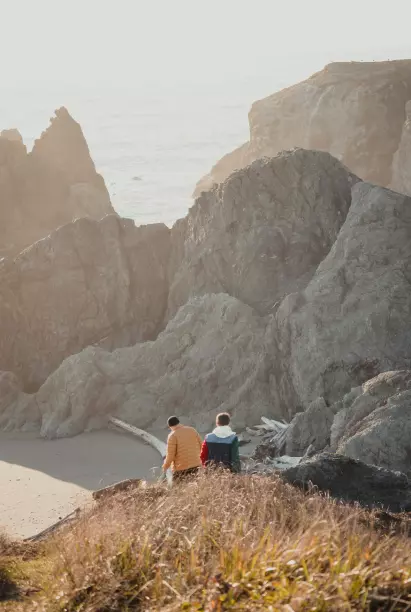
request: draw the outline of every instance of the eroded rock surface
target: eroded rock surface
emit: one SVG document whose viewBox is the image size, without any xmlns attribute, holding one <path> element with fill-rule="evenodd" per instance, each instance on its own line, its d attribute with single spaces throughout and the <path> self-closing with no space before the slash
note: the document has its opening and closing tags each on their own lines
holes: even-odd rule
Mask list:
<svg viewBox="0 0 411 612">
<path fill-rule="evenodd" d="M 308 406 L 306 410 L 295 415 L 286 433 L 285 452 L 286 456 L 293 456 L 302 457 L 310 447 L 312 452 L 320 451 L 330 444 L 330 432 L 334 417 L 333 409 L 327 406 L 323 398 L 319 398 Z"/>
<path fill-rule="evenodd" d="M 248 306 L 229 296 L 221 294 L 193 299 L 182 308 L 155 341 L 137 344 L 130 348 L 120 348 L 111 353 L 97 347 L 89 347 L 80 353 L 67 358 L 33 396 L 41 415 L 41 431 L 43 436 L 56 437 L 74 435 L 85 430 L 105 426 L 108 415 L 114 415 L 141 428 L 164 426 L 165 419 L 173 412 L 190 417 L 190 422 L 202 430 L 208 430 L 212 426 L 217 411 L 227 410 L 234 413 L 236 428 L 258 420 L 261 416 L 270 412 L 272 401 L 268 376 L 270 365 L 269 355 L 273 352 L 271 338 L 266 336 L 265 321 Z"/>
<path fill-rule="evenodd" d="M 346 217 L 351 201 L 351 188 L 359 180 L 335 159 L 326 153 L 301 150 L 280 154 L 275 158 L 258 160 L 250 166 L 232 175 L 225 183 L 199 198 L 184 220 L 177 222 L 172 231 L 173 253 L 170 269 L 171 284 L 168 305 L 167 320 L 192 296 L 216 292 L 227 293 L 254 307 L 261 315 L 270 312 L 275 304 L 286 295 L 305 287 L 319 264 L 331 248 Z"/>
<path fill-rule="evenodd" d="M 352 204 L 345 222 L 330 252 L 319 266 L 313 278 L 304 291 L 286 297 L 277 313 L 279 340 L 285 360 L 289 359 L 290 386 L 295 390 L 298 400 L 306 406 L 320 396 L 330 405 L 340 399 L 346 393 L 381 372 L 396 369 L 410 369 L 411 330 L 409 323 L 411 312 L 411 198 L 365 183 L 358 183 L 354 186 Z"/>
<path fill-rule="evenodd" d="M 169 229 L 161 225 L 136 228 L 133 221 L 120 219 L 117 215 L 109 215 L 99 222 L 84 218 L 60 228 L 21 253 L 15 260 L 3 259 L 0 263 L 0 369 L 15 372 L 28 390 L 36 389 L 60 364 L 69 355 L 79 352 L 88 345 L 99 343 L 109 349 L 130 344 L 155 337 L 162 325 L 168 295 L 167 270 L 169 251 Z"/>
<path fill-rule="evenodd" d="M 405 105 L 411 98 L 411 60 L 386 62 L 366 62 L 332 63 L 306 80 L 254 103 L 249 114 L 250 141 L 224 157 L 214 166 L 209 174 L 199 181 L 196 190 L 197 195 L 226 179 L 233 171 L 243 167 L 263 156 L 274 156 L 280 151 L 298 147 L 327 151 L 339 159 L 352 171 L 363 179 L 384 186 L 392 184 L 392 169 L 393 157 L 399 146 L 406 114 Z M 399 190 L 400 185 L 396 180 L 392 185 Z"/>
<path fill-rule="evenodd" d="M 80 217 L 88 217 L 100 219 L 107 214 L 114 214 L 103 178 L 97 173 L 80 126 L 69 114 L 65 107 L 57 110 L 50 126 L 35 143 L 32 152 L 28 153 L 17 130 L 3 130 L 0 135 L 0 255 L 14 255 L 60 226 Z"/>
<path fill-rule="evenodd" d="M 385 372 L 364 384 L 359 390 L 344 399 L 344 408 L 336 415 L 331 431 L 332 449 L 339 453 L 365 462 L 400 471 L 411 472 L 411 371 L 398 371 L 394 372 Z"/>
<path fill-rule="evenodd" d="M 0 429 L 6 431 L 13 431 L 17 430 L 26 431 L 37 431 L 41 424 L 41 415 L 37 405 L 36 397 L 23 392 L 16 376 L 12 372 L 0 371 Z"/>
</svg>

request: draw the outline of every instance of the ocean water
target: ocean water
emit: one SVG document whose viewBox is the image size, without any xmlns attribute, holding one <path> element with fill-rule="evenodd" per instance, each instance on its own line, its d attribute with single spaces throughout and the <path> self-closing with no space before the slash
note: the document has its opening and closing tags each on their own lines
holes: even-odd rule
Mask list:
<svg viewBox="0 0 411 612">
<path fill-rule="evenodd" d="M 55 108 L 64 105 L 82 127 L 98 171 L 103 175 L 115 208 L 120 215 L 134 219 L 138 225 L 161 221 L 170 226 L 179 218 L 184 216 L 193 202 L 192 193 L 197 182 L 219 158 L 249 138 L 248 113 L 251 104 L 257 97 L 271 93 L 273 86 L 268 80 L 263 83 L 226 83 L 212 88 L 184 86 L 164 87 L 146 85 L 140 88 L 82 88 L 70 87 L 9 90 L 1 92 L 0 107 L 0 129 L 15 127 L 19 129 L 27 146 L 31 148 L 34 141 L 47 126 Z"/>
</svg>

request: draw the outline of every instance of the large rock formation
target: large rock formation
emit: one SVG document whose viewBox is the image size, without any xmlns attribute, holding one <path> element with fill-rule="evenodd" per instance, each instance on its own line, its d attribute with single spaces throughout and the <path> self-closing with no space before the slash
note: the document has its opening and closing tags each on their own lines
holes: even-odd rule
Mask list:
<svg viewBox="0 0 411 612">
<path fill-rule="evenodd" d="M 279 151 L 296 147 L 328 151 L 362 179 L 381 185 L 401 189 L 404 184 L 404 160 L 411 154 L 402 152 L 396 162 L 399 167 L 392 178 L 393 157 L 399 146 L 406 114 L 405 110 L 406 104 L 411 98 L 411 59 L 401 61 L 364 63 L 334 63 L 302 82 L 279 92 L 253 104 L 249 115 L 250 131 L 250 141 L 238 149 L 222 158 L 198 184 L 196 190 L 197 195 L 224 180 L 235 170 L 244 167 L 260 157 L 276 155 Z M 404 149 L 409 128 L 403 135 L 401 148 Z"/>
<path fill-rule="evenodd" d="M 111 349 L 154 338 L 165 324 L 190 297 L 219 292 L 225 292 L 252 306 L 261 314 L 267 313 L 286 293 L 303 288 L 334 241 L 350 206 L 352 185 L 358 180 L 328 154 L 298 150 L 271 160 L 261 160 L 231 178 L 216 192 L 198 201 L 185 219 L 177 223 L 171 232 L 163 224 L 136 228 L 133 223 L 109 214 L 100 222 L 85 218 L 61 227 L 20 254 L 15 260 L 3 259 L 0 266 L 0 369 L 17 373 L 26 390 L 35 390 L 64 359 L 89 345 L 104 342 L 103 347 Z M 71 174 L 80 176 L 81 170 L 72 169 Z"/>
<path fill-rule="evenodd" d="M 310 404 L 305 411 L 297 413 L 292 420 L 287 430 L 285 438 L 285 455 L 299 457 L 304 456 L 307 450 L 311 447 L 312 452 L 321 451 L 330 444 L 330 432 L 334 417 L 334 412 L 332 407 L 328 407 L 323 398 L 319 398 Z"/>
<path fill-rule="evenodd" d="M 97 173 L 79 124 L 73 120 L 65 108 L 57 110 L 50 126 L 35 143 L 32 152 L 28 154 L 20 136 L 16 130 L 4 130 L 0 135 L 0 255 L 14 255 L 37 240 L 47 235 L 56 228 L 79 217 L 88 217 L 100 219 L 107 214 L 114 214 L 103 178 Z"/>
<path fill-rule="evenodd" d="M 210 427 L 217 409 L 233 412 L 237 428 L 255 423 L 262 415 L 294 419 L 286 440 L 288 451 L 298 455 L 310 445 L 315 452 L 330 442 L 340 451 L 357 457 L 360 436 L 365 442 L 362 456 L 372 459 L 382 420 L 401 422 L 401 405 L 390 402 L 368 414 L 361 413 L 352 432 L 343 418 L 349 437 L 337 436 L 334 426 L 363 390 L 360 385 L 382 371 L 410 367 L 410 330 L 411 198 L 360 181 L 327 153 L 299 150 L 256 162 L 199 199 L 187 217 L 170 230 L 163 226 L 140 227 L 111 215 L 98 222 L 86 218 L 67 225 L 23 252 L 13 261 L 4 259 L 0 273 L 0 369 L 16 373 L 23 381 L 25 392 L 42 387 L 32 396 L 22 392 L 12 374 L 3 374 L 4 398 L 0 389 L 0 427 L 21 427 L 27 412 L 29 427 L 39 426 L 44 436 L 63 436 L 106 425 L 108 415 L 116 415 L 141 427 L 159 426 L 171 411 L 187 416 L 200 429 Z M 395 464 L 405 470 L 405 441 Z M 113 348 L 140 342 L 131 348 Z"/>
<path fill-rule="evenodd" d="M 411 198 L 365 183 L 358 183 L 354 186 L 352 204 L 345 222 L 330 252 L 320 265 L 313 278 L 304 291 L 286 297 L 277 313 L 279 340 L 283 353 L 283 360 L 289 363 L 289 383 L 296 393 L 297 399 L 304 406 L 322 396 L 328 404 L 332 404 L 350 390 L 383 371 L 410 368 L 411 329 L 409 323 L 411 312 Z"/>
<path fill-rule="evenodd" d="M 131 348 L 122 348 L 110 353 L 100 348 L 90 347 L 66 360 L 31 398 L 37 408 L 34 414 L 27 408 L 31 415 L 36 414 L 43 436 L 52 437 L 74 435 L 86 429 L 105 426 L 108 415 L 115 415 L 140 427 L 163 427 L 166 417 L 171 413 L 189 416 L 190 422 L 200 429 L 210 429 L 217 411 L 228 410 L 234 414 L 236 426 L 243 426 L 270 412 L 272 403 L 268 373 L 271 367 L 269 355 L 273 354 L 270 337 L 266 336 L 264 319 L 258 316 L 252 308 L 227 295 L 208 295 L 191 301 L 182 308 L 155 341 L 138 344 Z M 0 420 L 0 426 L 14 428 L 16 410 L 7 410 L 3 405 L 3 416 Z M 11 398 L 21 414 L 27 400 L 26 394 Z"/>
<path fill-rule="evenodd" d="M 288 483 L 306 488 L 312 485 L 338 499 L 348 502 L 358 502 L 362 505 L 372 508 L 383 508 L 393 512 L 411 511 L 411 483 L 405 474 L 370 465 L 342 456 L 325 453 L 319 456 L 307 460 L 294 467 L 289 468 L 281 472 L 280 476 Z"/>
<path fill-rule="evenodd" d="M 328 449 L 339 454 L 371 464 L 411 474 L 411 370 L 384 372 L 360 386 L 352 389 L 340 400 L 331 406 L 327 406 L 322 397 L 311 403 L 306 410 L 295 415 L 286 432 L 283 452 L 288 456 L 305 456 L 308 450 L 313 454 Z M 279 456 L 275 442 L 262 441 L 257 447 L 254 456 L 259 460 Z"/>
<path fill-rule="evenodd" d="M 331 448 L 339 453 L 365 462 L 400 471 L 411 472 L 411 371 L 384 372 L 352 392 L 341 403 L 341 410 L 336 414 L 331 430 Z"/>
<path fill-rule="evenodd" d="M 162 325 L 168 294 L 167 271 L 169 252 L 169 229 L 162 225 L 136 228 L 133 221 L 120 219 L 117 215 L 109 215 L 99 222 L 84 218 L 60 228 L 21 253 L 15 260 L 3 259 L 0 263 L 0 370 L 9 370 L 17 374 L 27 390 L 36 389 L 60 364 L 67 356 L 78 352 L 90 344 L 101 343 L 107 348 L 127 345 L 155 337 Z"/>
<path fill-rule="evenodd" d="M 173 256 L 170 268 L 171 283 L 168 304 L 168 319 L 192 296 L 216 292 L 227 293 L 254 307 L 261 315 L 270 312 L 275 304 L 288 294 L 305 287 L 319 264 L 332 246 L 344 221 L 351 202 L 351 188 L 359 180 L 328 154 L 314 151 L 297 150 L 269 159 L 262 159 L 229 177 L 225 183 L 200 197 L 184 219 L 178 222 L 172 230 Z"/>
</svg>

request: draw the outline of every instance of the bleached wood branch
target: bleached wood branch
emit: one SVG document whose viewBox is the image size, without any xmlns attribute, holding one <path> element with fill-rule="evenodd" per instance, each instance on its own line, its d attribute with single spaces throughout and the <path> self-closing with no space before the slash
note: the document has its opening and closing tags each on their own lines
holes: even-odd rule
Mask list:
<svg viewBox="0 0 411 612">
<path fill-rule="evenodd" d="M 156 437 L 149 433 L 136 427 L 124 422 L 117 418 L 112 417 L 108 420 L 115 426 L 134 435 L 148 444 L 157 450 L 160 454 L 163 459 L 166 455 L 167 449 L 167 445 Z M 170 485 L 172 481 L 172 474 L 170 468 L 166 474 L 167 481 Z"/>
</svg>

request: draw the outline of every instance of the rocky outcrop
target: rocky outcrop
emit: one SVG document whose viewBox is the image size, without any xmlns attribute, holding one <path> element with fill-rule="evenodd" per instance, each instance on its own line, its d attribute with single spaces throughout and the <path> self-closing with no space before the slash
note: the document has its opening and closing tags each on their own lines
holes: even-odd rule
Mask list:
<svg viewBox="0 0 411 612">
<path fill-rule="evenodd" d="M 384 372 L 360 386 L 353 389 L 332 406 L 327 406 L 322 398 L 318 398 L 303 412 L 297 413 L 286 430 L 284 447 L 279 450 L 274 440 L 263 440 L 256 448 L 254 458 L 260 460 L 276 457 L 282 453 L 288 456 L 302 457 L 315 454 L 326 449 L 348 457 L 385 468 L 411 474 L 411 370 Z"/>
<path fill-rule="evenodd" d="M 343 456 L 326 453 L 300 463 L 296 466 L 280 472 L 280 477 L 288 483 L 308 489 L 312 484 L 323 492 L 329 493 L 333 497 L 346 502 L 357 502 L 364 506 L 372 508 L 383 508 L 392 512 L 411 511 L 411 483 L 405 474 L 371 465 Z"/>
<path fill-rule="evenodd" d="M 411 195 L 411 99 L 406 105 L 406 119 L 402 131 L 401 138 L 397 152 L 395 154 L 393 162 L 391 188 L 399 192 Z"/>
<path fill-rule="evenodd" d="M 103 179 L 96 171 L 80 126 L 74 121 L 65 108 L 57 110 L 50 126 L 35 143 L 32 151 L 28 154 L 19 133 L 15 130 L 4 130 L 0 135 L 0 255 L 14 255 L 60 226 L 80 217 L 88 217 L 100 219 L 107 214 L 115 214 Z"/>
<path fill-rule="evenodd" d="M 15 260 L 3 260 L 0 275 L 0 369 L 19 375 L 25 392 L 41 389 L 27 396 L 13 383 L 16 414 L 23 416 L 27 402 L 34 402 L 32 426 L 35 422 L 45 436 L 65 436 L 104 426 L 112 414 L 142 428 L 160 426 L 172 411 L 186 416 L 201 430 L 210 428 L 217 410 L 232 411 L 238 428 L 255 423 L 262 415 L 292 421 L 284 441 L 288 455 L 316 452 L 331 443 L 340 452 L 357 456 L 358 436 L 369 439 L 363 450 L 372 458 L 380 425 L 363 419 L 381 414 L 362 413 L 348 439 L 335 432 L 340 418 L 344 431 L 351 432 L 341 414 L 364 392 L 361 385 L 379 373 L 399 368 L 410 369 L 410 332 L 411 198 L 362 182 L 327 153 L 299 150 L 260 160 L 230 177 L 225 183 L 199 198 L 191 212 L 170 231 L 164 226 L 135 227 L 133 223 L 109 215 L 99 222 L 85 218 L 64 226 L 19 255 Z M 17 422 L 9 408 L 11 400 L 3 400 L 0 427 L 15 427 Z M 387 404 L 387 420 L 400 419 L 401 410 Z"/>
<path fill-rule="evenodd" d="M 108 215 L 100 222 L 85 218 L 63 226 L 27 249 L 14 259 L 3 259 L 0 266 L 0 370 L 17 373 L 25 390 L 36 390 L 66 357 L 94 343 L 110 350 L 156 337 L 159 331 L 192 296 L 223 292 L 238 298 L 265 315 L 286 293 L 303 287 L 334 241 L 347 213 L 351 199 L 351 186 L 358 180 L 328 154 L 298 150 L 271 160 L 261 160 L 232 178 L 209 198 L 200 199 L 190 213 L 170 231 L 163 224 L 136 228 L 132 222 Z M 45 155 L 55 145 L 45 137 L 41 155 Z M 80 177 L 81 170 L 73 166 L 70 175 Z"/>
<path fill-rule="evenodd" d="M 279 155 L 275 158 L 258 160 L 250 166 L 231 175 L 225 183 L 200 197 L 184 220 L 177 222 L 172 231 L 173 255 L 170 267 L 171 282 L 168 303 L 167 321 L 192 296 L 216 292 L 223 292 L 236 297 L 262 314 L 268 313 L 286 295 L 304 288 L 318 266 L 333 244 L 344 221 L 351 202 L 351 188 L 359 180 L 328 154 L 314 151 L 296 150 Z"/>
<path fill-rule="evenodd" d="M 27 431 L 38 431 L 39 425 L 41 421 L 41 415 L 34 395 L 23 393 L 18 380 L 12 372 L 0 372 L 0 429 L 6 431 L 12 431 L 16 430 Z"/>
<path fill-rule="evenodd" d="M 399 146 L 405 118 L 405 105 L 411 98 L 411 60 L 389 62 L 333 63 L 303 82 L 283 90 L 253 104 L 249 115 L 250 141 L 238 149 L 222 158 L 212 169 L 209 175 L 200 180 L 196 189 L 196 195 L 225 180 L 233 171 L 243 167 L 264 156 L 274 156 L 280 151 L 298 147 L 327 151 L 340 160 L 352 171 L 363 179 L 384 186 L 392 185 L 398 190 L 404 179 L 397 180 L 399 172 L 404 178 L 405 166 L 397 160 L 397 168 L 393 182 L 392 175 L 393 157 Z M 402 148 L 407 134 L 408 129 L 403 133 Z M 402 161 L 406 162 L 406 156 L 401 152 Z"/>
<path fill-rule="evenodd" d="M 408 323 L 411 315 L 411 278 L 409 272 L 411 264 L 411 198 L 365 183 L 357 183 L 353 189 L 352 205 L 345 222 L 329 254 L 319 266 L 313 278 L 304 291 L 288 296 L 281 305 L 277 313 L 278 332 L 284 360 L 289 364 L 288 375 L 289 384 L 294 390 L 298 401 L 304 406 L 322 396 L 329 406 L 349 391 L 381 372 L 396 369 L 410 369 L 410 357 L 411 331 Z"/>
<path fill-rule="evenodd" d="M 117 215 L 109 215 L 99 222 L 84 218 L 60 228 L 21 253 L 15 260 L 3 259 L 0 263 L 0 369 L 15 372 L 27 390 L 37 389 L 66 357 L 80 351 L 88 345 L 99 343 L 107 349 L 130 344 L 155 337 L 162 325 L 168 294 L 167 269 L 170 247 L 168 228 L 162 225 L 135 228 L 134 221 L 120 219 Z"/>
<path fill-rule="evenodd" d="M 331 448 L 337 452 L 362 461 L 391 469 L 407 472 L 411 472 L 411 371 L 384 372 L 344 398 L 342 409 L 336 414 L 331 430 Z"/>
<path fill-rule="evenodd" d="M 316 401 L 312 402 L 304 412 L 300 412 L 295 415 L 288 428 L 285 437 L 285 455 L 290 456 L 303 457 L 310 447 L 312 452 L 320 451 L 330 444 L 330 432 L 334 417 L 333 409 L 327 406 L 323 398 L 318 398 Z"/>
<path fill-rule="evenodd" d="M 190 417 L 190 422 L 202 430 L 212 427 L 217 411 L 228 410 L 234 414 L 236 427 L 241 427 L 270 412 L 272 403 L 268 373 L 271 367 L 268 355 L 273 353 L 270 337 L 266 336 L 265 320 L 258 316 L 252 308 L 227 295 L 209 295 L 191 300 L 182 308 L 155 341 L 137 344 L 130 348 L 122 348 L 110 353 L 98 347 L 89 347 L 80 353 L 67 358 L 33 396 L 40 414 L 39 424 L 43 437 L 59 437 L 77 434 L 85 430 L 105 426 L 108 416 L 116 415 L 127 422 L 142 428 L 163 426 L 168 415 L 173 412 Z"/>
</svg>

